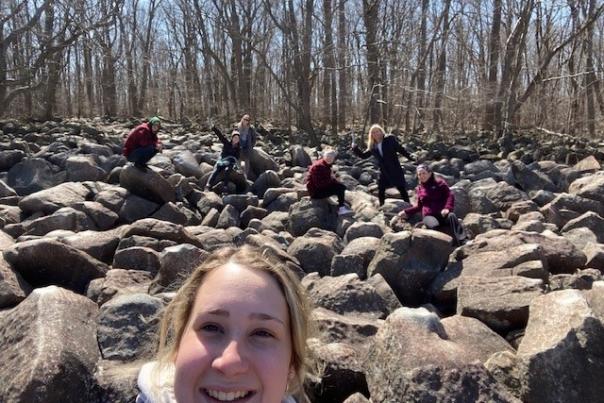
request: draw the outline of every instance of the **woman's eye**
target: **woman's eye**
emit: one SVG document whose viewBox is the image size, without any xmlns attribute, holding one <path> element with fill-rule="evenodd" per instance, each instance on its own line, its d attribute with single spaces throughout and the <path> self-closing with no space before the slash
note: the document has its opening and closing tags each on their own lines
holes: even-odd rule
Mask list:
<svg viewBox="0 0 604 403">
<path fill-rule="evenodd" d="M 257 330 L 253 332 L 253 333 L 254 336 L 258 336 L 264 338 L 274 338 L 275 336 L 270 332 L 266 330 Z"/>
<path fill-rule="evenodd" d="M 218 325 L 214 324 L 205 324 L 200 327 L 200 330 L 211 333 L 217 333 L 222 332 L 222 330 Z"/>
</svg>

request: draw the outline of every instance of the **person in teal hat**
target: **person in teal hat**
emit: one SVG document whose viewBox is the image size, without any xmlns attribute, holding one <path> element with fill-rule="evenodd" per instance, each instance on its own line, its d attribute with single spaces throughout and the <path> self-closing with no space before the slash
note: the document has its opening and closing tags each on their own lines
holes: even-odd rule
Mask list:
<svg viewBox="0 0 604 403">
<path fill-rule="evenodd" d="M 161 121 L 159 117 L 155 116 L 150 118 L 147 122 L 135 127 L 127 136 L 123 149 L 123 155 L 138 168 L 145 170 L 147 167 L 147 162 L 156 154 L 162 150 L 162 144 L 157 135 L 161 125 Z"/>
</svg>

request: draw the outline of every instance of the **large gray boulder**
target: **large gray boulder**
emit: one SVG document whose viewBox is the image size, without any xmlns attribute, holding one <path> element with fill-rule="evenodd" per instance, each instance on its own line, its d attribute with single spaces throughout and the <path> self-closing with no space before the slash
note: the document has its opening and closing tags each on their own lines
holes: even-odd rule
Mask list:
<svg viewBox="0 0 604 403">
<path fill-rule="evenodd" d="M 530 261 L 541 260 L 543 255 L 543 249 L 539 244 L 527 243 L 528 244 L 511 245 L 506 249 L 501 250 L 479 249 L 462 260 L 463 271 L 462 276 L 479 276 L 489 278 L 494 277 L 500 277 L 512 275 L 512 272 L 515 267 Z"/>
<path fill-rule="evenodd" d="M 303 235 L 311 228 L 315 227 L 324 229 L 330 231 L 335 231 L 338 219 L 337 212 L 337 206 L 330 203 L 328 199 L 316 199 L 304 198 L 289 208 L 289 215 L 288 230 L 294 237 Z"/>
<path fill-rule="evenodd" d="M 129 294 L 119 296 L 106 303 L 101 307 L 97 335 L 99 345 L 103 359 L 127 361 L 125 360 L 143 359 L 152 357 L 154 352 L 154 344 L 159 319 L 158 314 L 163 307 L 162 299 L 143 294 Z"/>
<path fill-rule="evenodd" d="M 171 159 L 173 163 L 176 171 L 186 177 L 190 177 L 201 178 L 204 174 L 195 156 L 191 151 L 186 150 L 180 152 Z"/>
<path fill-rule="evenodd" d="M 459 252 L 458 260 L 463 260 L 465 274 L 469 274 L 475 270 L 468 270 L 468 266 L 474 266 L 477 271 L 484 272 L 494 272 L 487 267 L 479 268 L 480 263 L 474 264 L 469 260 L 474 253 L 498 251 L 499 256 L 495 262 L 503 262 L 503 266 L 497 263 L 498 268 L 511 267 L 532 260 L 542 260 L 546 268 L 552 273 L 573 273 L 576 269 L 584 267 L 586 260 L 585 254 L 566 238 L 547 232 L 541 234 L 533 232 L 494 230 L 480 235 L 470 244 L 464 245 Z M 534 244 L 525 247 L 526 244 Z M 515 259 L 517 263 L 513 264 Z"/>
<path fill-rule="evenodd" d="M 2 255 L 0 255 L 0 309 L 8 308 L 16 305 L 24 299 L 31 292 L 32 288 L 22 277 L 18 272 L 14 271 L 10 265 L 6 261 Z"/>
<path fill-rule="evenodd" d="M 93 181 L 101 180 L 108 174 L 102 167 L 98 166 L 97 160 L 91 155 L 73 155 L 68 157 L 65 164 L 65 169 L 67 173 L 67 180 L 72 182 Z"/>
<path fill-rule="evenodd" d="M 554 292 L 534 299 L 531 303 L 529 321 L 517 352 L 523 388 L 521 394 L 523 401 L 546 402 L 544 401 L 561 402 L 579 401 L 590 402 L 600 401 L 604 393 L 604 383 L 600 381 L 604 375 L 604 340 L 602 336 L 604 332 L 604 284 L 600 283 L 588 296 L 576 290 L 566 290 Z"/>
<path fill-rule="evenodd" d="M 365 364 L 367 368 L 367 381 L 372 401 L 387 402 L 417 402 L 421 401 L 442 402 L 474 402 L 478 401 L 501 402 L 520 402 L 499 385 L 480 362 L 485 361 L 489 355 L 501 350 L 511 348 L 502 339 L 476 320 L 469 318 L 461 327 L 474 327 L 469 338 L 465 337 L 467 332 L 460 330 L 460 323 L 440 321 L 436 315 L 422 308 L 418 309 L 400 308 L 388 316 L 374 338 Z M 477 350 L 472 343 L 481 338 L 482 348 Z"/>
<path fill-rule="evenodd" d="M 270 155 L 260 148 L 256 147 L 250 151 L 250 159 L 251 173 L 253 174 L 253 178 L 257 178 L 263 173 L 270 170 L 273 171 L 279 171 L 279 165 L 272 159 Z"/>
<path fill-rule="evenodd" d="M 528 320 L 529 306 L 533 299 L 543 294 L 545 286 L 541 279 L 534 279 L 518 276 L 498 277 L 494 278 L 466 276 L 461 278 L 457 292 L 457 314 L 477 318 L 498 332 L 502 332 L 525 327 Z"/>
<path fill-rule="evenodd" d="M 437 231 L 417 229 L 412 232 L 403 232 L 384 234 L 374 257 L 368 267 L 368 277 L 380 273 L 394 291 L 400 301 L 404 304 L 419 305 L 422 301 L 425 289 L 447 263 L 449 255 L 453 249 L 451 245 L 451 238 L 447 235 Z"/>
<path fill-rule="evenodd" d="M 306 235 L 295 239 L 288 248 L 287 253 L 299 261 L 302 268 L 306 273 L 318 272 L 320 276 L 329 275 L 332 258 L 336 255 L 343 249 L 342 241 L 335 233 L 315 228 L 311 228 Z"/>
<path fill-rule="evenodd" d="M 127 227 L 122 234 L 123 239 L 124 238 L 135 235 L 145 236 L 162 240 L 169 240 L 178 243 L 188 243 L 202 248 L 203 246 L 202 242 L 184 227 L 180 225 L 150 218 L 145 219 L 139 220 Z"/>
<path fill-rule="evenodd" d="M 583 250 L 587 258 L 586 267 L 601 270 L 599 271 L 604 272 L 604 244 L 599 243 L 589 242 Z"/>
<path fill-rule="evenodd" d="M 571 194 L 562 193 L 557 196 L 549 203 L 543 206 L 540 210 L 547 220 L 547 221 L 555 224 L 559 227 L 563 227 L 568 222 L 587 212 L 594 212 L 604 217 L 604 204 L 599 201 Z"/>
<path fill-rule="evenodd" d="M 62 181 L 60 175 L 54 172 L 52 164 L 45 160 L 40 158 L 26 158 L 11 167 L 8 172 L 7 180 L 7 184 L 12 188 L 20 195 L 28 195 L 46 189 L 53 187 Z"/>
<path fill-rule="evenodd" d="M 351 274 L 335 277 L 326 276 L 321 278 L 316 272 L 308 275 L 302 280 L 302 284 L 305 288 L 315 306 L 322 307 L 340 314 L 365 314 L 377 318 L 384 318 L 388 312 L 388 308 L 386 302 L 370 283 L 361 281 L 356 274 Z"/>
<path fill-rule="evenodd" d="M 5 250 L 4 257 L 15 270 L 19 272 L 28 283 L 35 287 L 50 285 L 59 285 L 79 293 L 84 293 L 89 282 L 96 278 L 103 277 L 108 270 L 108 266 L 85 253 L 68 245 L 52 239 L 41 239 L 17 243 Z"/>
<path fill-rule="evenodd" d="M 572 182 L 569 188 L 569 193 L 585 198 L 597 201 L 604 204 L 604 174 L 600 173 L 594 175 L 590 175 L 576 180 Z"/>
<path fill-rule="evenodd" d="M 260 171 L 260 173 L 256 174 L 256 178 L 252 187 L 252 192 L 260 198 L 263 198 L 266 191 L 270 188 L 277 188 L 281 187 L 281 180 L 278 174 L 275 169 L 271 169 L 264 171 Z"/>
<path fill-rule="evenodd" d="M 100 355 L 96 337 L 98 309 L 95 303 L 84 297 L 54 286 L 34 290 L 24 301 L 15 308 L 0 317 L 0 354 L 3 358 L 0 367 L 0 402 L 67 402 L 90 401 L 95 367 Z"/>
<path fill-rule="evenodd" d="M 382 237 L 384 233 L 384 228 L 378 224 L 373 222 L 355 222 L 347 228 L 344 238 L 345 242 L 350 242 L 357 238 L 366 237 L 373 237 L 378 239 Z"/>
<path fill-rule="evenodd" d="M 96 229 L 96 226 L 92 220 L 84 213 L 69 207 L 64 207 L 47 216 L 41 217 L 32 221 L 27 221 L 22 223 L 23 228 L 25 231 L 24 235 L 45 235 L 52 231 L 59 230 L 64 230 L 78 232 L 88 230 Z"/>
<path fill-rule="evenodd" d="M 0 171 L 5 171 L 9 170 L 16 164 L 22 160 L 27 154 L 22 150 L 18 150 L 4 150 L 0 152 Z"/>
<path fill-rule="evenodd" d="M 520 188 L 526 192 L 541 190 L 551 191 L 554 192 L 559 190 L 547 175 L 539 170 L 535 169 L 535 170 L 528 168 L 525 164 L 518 160 L 511 162 L 511 172 L 515 182 Z"/>
<path fill-rule="evenodd" d="M 120 249 L 116 251 L 112 264 L 113 268 L 119 268 L 129 270 L 135 270 L 148 271 L 153 277 L 158 271 L 160 266 L 159 259 L 159 253 L 149 247 L 134 246 L 131 247 Z"/>
<path fill-rule="evenodd" d="M 598 243 L 604 243 L 604 218 L 592 211 L 589 211 L 574 219 L 567 222 L 565 226 L 561 230 L 562 234 L 577 228 L 586 228 L 595 234 Z"/>
<path fill-rule="evenodd" d="M 19 206 L 24 213 L 31 214 L 38 212 L 46 214 L 50 214 L 63 207 L 71 206 L 73 204 L 84 202 L 91 193 L 90 189 L 81 183 L 73 182 L 66 182 L 48 189 L 38 191 L 22 198 L 19 202 Z"/>
<path fill-rule="evenodd" d="M 160 264 L 159 271 L 150 288 L 151 293 L 155 293 L 169 291 L 176 291 L 189 276 L 194 269 L 202 263 L 209 255 L 209 253 L 193 245 L 187 244 L 180 244 L 164 249 L 160 255 Z"/>
<path fill-rule="evenodd" d="M 343 342 L 366 349 L 371 344 L 372 338 L 377 332 L 383 321 L 364 315 L 356 315 L 348 313 L 343 315 L 321 307 L 318 307 L 312 310 L 311 320 L 318 330 L 317 336 L 322 342 L 327 343 Z"/>
<path fill-rule="evenodd" d="M 153 277 L 149 273 L 145 271 L 118 269 L 112 269 L 107 272 L 106 277 L 92 280 L 89 285 L 86 293 L 87 297 L 94 301 L 100 306 L 116 296 L 123 294 L 128 294 L 143 293 L 147 291 Z"/>
<path fill-rule="evenodd" d="M 367 278 L 367 268 L 380 244 L 380 239 L 373 237 L 359 237 L 349 242 L 344 248 L 341 253 L 333 257 L 331 264 L 331 275 L 335 276 L 344 274 L 355 273 L 362 279 Z"/>
<path fill-rule="evenodd" d="M 114 254 L 120 240 L 120 228 L 118 228 L 106 231 L 85 231 L 75 234 L 58 238 L 59 241 L 84 252 L 96 259 L 108 264 L 112 262 Z"/>
<path fill-rule="evenodd" d="M 340 402 L 350 395 L 357 392 L 369 395 L 361 358 L 358 350 L 354 347 L 345 343 L 333 343 L 325 344 L 318 342 L 310 343 L 309 350 L 313 357 L 313 362 L 315 366 L 315 373 L 320 374 L 320 382 L 314 387 L 314 393 L 311 393 L 313 401 L 322 402 Z"/>
<path fill-rule="evenodd" d="M 296 166 L 300 167 L 305 168 L 312 164 L 312 160 L 306 151 L 302 146 L 296 145 L 292 145 L 289 149 L 291 156 L 291 160 L 292 166 Z"/>
<path fill-rule="evenodd" d="M 144 172 L 132 165 L 125 165 L 121 171 L 120 176 L 120 186 L 141 197 L 155 202 L 159 204 L 163 204 L 169 202 L 176 202 L 175 188 L 165 179 L 159 174 L 149 168 Z"/>
</svg>

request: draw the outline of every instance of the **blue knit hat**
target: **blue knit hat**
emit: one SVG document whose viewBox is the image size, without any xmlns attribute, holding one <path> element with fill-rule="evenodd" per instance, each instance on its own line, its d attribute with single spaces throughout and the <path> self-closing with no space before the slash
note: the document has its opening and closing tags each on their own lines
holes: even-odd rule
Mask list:
<svg viewBox="0 0 604 403">
<path fill-rule="evenodd" d="M 158 116 L 154 116 L 150 118 L 149 119 L 148 121 L 149 125 L 154 125 L 158 124 L 161 125 L 161 120 Z"/>
</svg>

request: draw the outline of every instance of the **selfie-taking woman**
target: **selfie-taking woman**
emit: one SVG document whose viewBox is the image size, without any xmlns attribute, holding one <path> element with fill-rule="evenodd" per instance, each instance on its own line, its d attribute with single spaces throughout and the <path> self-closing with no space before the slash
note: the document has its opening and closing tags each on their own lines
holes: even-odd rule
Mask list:
<svg viewBox="0 0 604 403">
<path fill-rule="evenodd" d="M 180 403 L 233 401 L 270 403 L 295 402 L 292 395 L 299 391 L 304 379 L 306 360 L 306 344 L 309 309 L 298 278 L 282 264 L 251 247 L 245 246 L 240 249 L 228 248 L 216 252 L 194 271 L 167 308 L 161 326 L 158 360 L 143 367 L 139 376 L 140 393 L 137 402 L 154 403 L 176 401 Z"/>
</svg>

